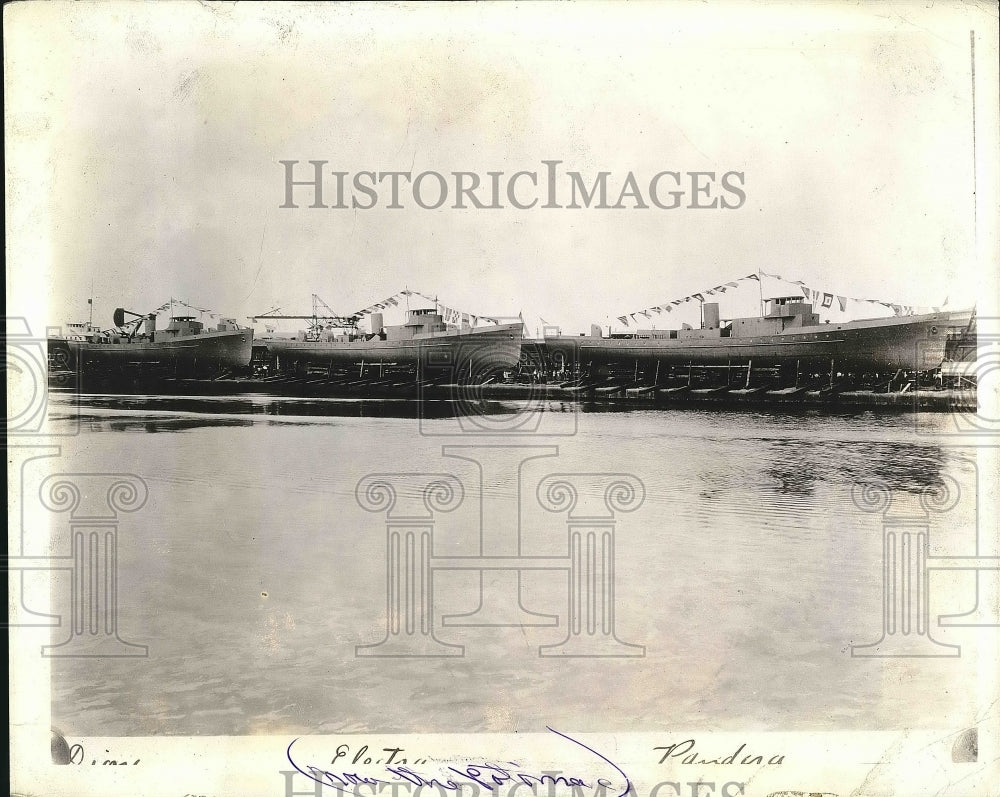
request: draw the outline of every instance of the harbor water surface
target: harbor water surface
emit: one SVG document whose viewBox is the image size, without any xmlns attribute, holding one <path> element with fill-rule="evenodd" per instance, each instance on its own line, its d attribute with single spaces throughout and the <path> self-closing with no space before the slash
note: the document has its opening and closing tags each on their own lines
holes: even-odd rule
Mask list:
<svg viewBox="0 0 1000 797">
<path fill-rule="evenodd" d="M 52 722 L 68 736 L 361 732 L 536 732 L 555 721 L 572 730 L 781 730 L 939 727 L 957 729 L 974 723 L 975 629 L 937 629 L 935 617 L 970 610 L 975 594 L 962 573 L 932 574 L 930 616 L 935 639 L 964 646 L 958 658 L 855 658 L 850 646 L 874 643 L 882 635 L 882 517 L 855 506 L 852 487 L 878 481 L 912 504 L 921 490 L 957 484 L 963 499 L 947 514 L 931 518 L 931 555 L 972 555 L 976 531 L 974 451 L 942 445 L 933 435 L 917 434 L 913 414 L 667 410 L 596 411 L 563 404 L 529 408 L 571 422 L 572 435 L 510 438 L 440 437 L 454 423 L 446 408 L 421 419 L 410 402 L 316 402 L 260 398 L 198 399 L 99 396 L 53 398 L 54 427 L 80 423 L 80 434 L 65 438 L 56 470 L 136 473 L 148 484 L 145 508 L 122 518 L 119 536 L 119 635 L 149 648 L 148 659 L 51 658 Z M 567 573 L 526 572 L 522 585 L 524 607 L 559 617 L 559 627 L 443 627 L 441 616 L 475 610 L 479 595 L 475 572 L 436 572 L 433 625 L 439 640 L 465 647 L 463 658 L 357 658 L 356 646 L 379 642 L 386 629 L 386 534 L 384 517 L 359 507 L 355 487 L 368 473 L 452 473 L 464 484 L 464 501 L 434 528 L 434 555 L 475 556 L 480 540 L 479 470 L 474 462 L 444 455 L 442 445 L 557 445 L 558 455 L 529 461 L 500 478 L 484 491 L 519 506 L 525 554 L 566 555 L 566 518 L 540 508 L 535 486 L 548 473 L 617 472 L 638 476 L 647 494 L 639 510 L 618 516 L 616 563 L 616 633 L 621 640 L 646 648 L 638 658 L 546 658 L 537 651 L 566 637 Z M 55 578 L 52 604 L 66 611 L 69 581 Z M 68 529 L 53 517 L 53 543 L 69 552 Z M 500 416 L 524 410 L 516 405 L 489 408 Z M 946 428 L 951 418 L 942 414 L 929 422 Z"/>
</svg>

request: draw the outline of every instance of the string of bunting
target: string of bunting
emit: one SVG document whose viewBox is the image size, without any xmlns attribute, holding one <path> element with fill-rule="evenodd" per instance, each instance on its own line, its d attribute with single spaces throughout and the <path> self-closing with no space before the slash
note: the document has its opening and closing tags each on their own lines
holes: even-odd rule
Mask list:
<svg viewBox="0 0 1000 797">
<path fill-rule="evenodd" d="M 400 292 L 373 304 L 361 310 L 357 311 L 350 316 L 351 320 L 358 319 L 369 314 L 399 305 L 399 299 L 403 294 Z"/>
<path fill-rule="evenodd" d="M 415 290 L 405 289 L 352 314 L 352 318 L 360 318 L 366 315 L 393 307 L 398 306 L 400 299 L 411 296 L 417 296 L 434 303 L 446 323 L 457 324 L 461 322 L 467 322 L 475 326 L 481 321 L 496 324 L 500 324 L 499 319 L 493 317 L 478 315 L 461 311 L 438 302 L 437 299 Z"/>
<path fill-rule="evenodd" d="M 476 326 L 479 321 L 495 324 L 500 324 L 500 319 L 493 317 L 480 315 L 469 313 L 450 307 L 439 302 L 436 297 L 432 297 L 417 291 L 408 289 L 403 291 L 403 295 L 416 295 L 429 301 L 434 302 L 446 322 L 456 324 L 462 321 L 470 321 L 472 326 Z"/>
<path fill-rule="evenodd" d="M 637 317 L 652 319 L 654 314 L 670 313 L 679 306 L 694 300 L 704 303 L 705 297 L 725 293 L 729 290 L 739 287 L 740 283 L 748 281 L 759 281 L 764 277 L 799 286 L 804 298 L 816 306 L 824 308 L 832 308 L 835 300 L 841 312 L 846 312 L 848 302 L 855 302 L 881 305 L 892 310 L 895 316 L 912 315 L 915 311 L 915 307 L 874 299 L 867 299 L 843 296 L 811 288 L 798 280 L 788 280 L 778 275 L 761 271 L 713 287 L 669 302 L 617 317 L 618 321 L 627 326 L 631 323 L 641 323 Z"/>
<path fill-rule="evenodd" d="M 202 314 L 206 314 L 213 318 L 219 318 L 223 317 L 219 313 L 213 312 L 207 309 L 197 307 L 178 299 L 172 298 L 170 300 L 157 308 L 154 312 L 163 312 L 169 310 L 175 305 L 181 305 L 190 309 L 195 310 Z"/>
</svg>

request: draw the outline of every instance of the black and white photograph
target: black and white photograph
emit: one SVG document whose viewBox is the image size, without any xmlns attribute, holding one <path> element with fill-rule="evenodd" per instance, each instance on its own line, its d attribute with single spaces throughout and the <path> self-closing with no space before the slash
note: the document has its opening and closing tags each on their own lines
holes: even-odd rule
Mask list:
<svg viewBox="0 0 1000 797">
<path fill-rule="evenodd" d="M 996 2 L 838 2 L 310 3 L 55 0 L 4 5 L 8 603 L 11 794 L 179 797 L 420 797 L 725 797 L 1000 796 L 1000 27 Z"/>
</svg>

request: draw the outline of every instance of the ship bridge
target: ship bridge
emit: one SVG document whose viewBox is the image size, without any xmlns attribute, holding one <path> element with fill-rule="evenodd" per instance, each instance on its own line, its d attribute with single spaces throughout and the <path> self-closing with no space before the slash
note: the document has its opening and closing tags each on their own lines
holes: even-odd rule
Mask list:
<svg viewBox="0 0 1000 797">
<path fill-rule="evenodd" d="M 813 310 L 813 306 L 800 295 L 794 296 L 787 295 L 767 298 L 764 317 L 733 319 L 731 327 L 731 336 L 740 337 L 778 334 L 786 329 L 814 326 L 819 324 L 819 316 Z"/>
<path fill-rule="evenodd" d="M 407 320 L 403 325 L 383 327 L 388 340 L 402 340 L 413 339 L 419 335 L 446 332 L 448 328 L 441 314 L 435 309 L 424 308 L 408 311 Z M 381 314 L 378 314 L 378 322 L 381 326 Z"/>
<path fill-rule="evenodd" d="M 173 316 L 168 325 L 162 332 L 168 335 L 179 337 L 183 337 L 201 334 L 204 328 L 204 324 L 200 321 L 196 320 L 194 316 Z"/>
</svg>

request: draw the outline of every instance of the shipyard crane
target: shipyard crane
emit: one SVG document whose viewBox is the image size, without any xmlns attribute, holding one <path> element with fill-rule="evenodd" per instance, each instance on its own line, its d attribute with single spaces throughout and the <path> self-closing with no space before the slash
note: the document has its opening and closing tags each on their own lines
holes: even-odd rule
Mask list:
<svg viewBox="0 0 1000 797">
<path fill-rule="evenodd" d="M 338 314 L 320 297 L 316 294 L 311 294 L 312 308 L 312 315 L 296 315 L 280 314 L 280 306 L 248 318 L 254 324 L 259 320 L 304 320 L 309 322 L 309 335 L 317 337 L 325 328 L 354 328 L 359 316 L 342 316 Z"/>
<path fill-rule="evenodd" d="M 321 307 L 326 310 L 330 316 L 337 316 L 338 314 L 320 297 L 316 294 L 311 294 L 313 317 L 319 317 L 319 308 Z"/>
</svg>

